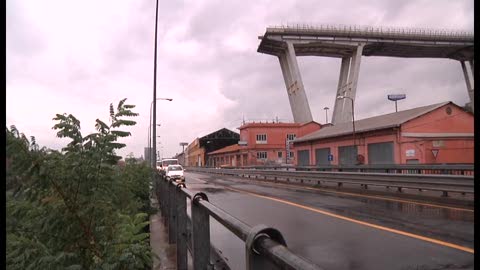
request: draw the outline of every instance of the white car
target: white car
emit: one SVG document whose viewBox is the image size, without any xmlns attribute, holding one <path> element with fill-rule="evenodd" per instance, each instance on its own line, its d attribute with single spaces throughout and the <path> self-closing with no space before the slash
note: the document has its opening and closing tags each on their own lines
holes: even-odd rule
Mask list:
<svg viewBox="0 0 480 270">
<path fill-rule="evenodd" d="M 165 171 L 165 173 L 167 180 L 171 180 L 177 182 L 185 182 L 184 171 L 183 167 L 180 165 L 168 165 L 168 166 Z"/>
</svg>

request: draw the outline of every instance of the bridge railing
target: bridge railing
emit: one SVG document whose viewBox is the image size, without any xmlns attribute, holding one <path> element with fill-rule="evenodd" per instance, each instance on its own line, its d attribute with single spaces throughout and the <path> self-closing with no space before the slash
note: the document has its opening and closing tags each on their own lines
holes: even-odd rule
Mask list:
<svg viewBox="0 0 480 270">
<path fill-rule="evenodd" d="M 426 190 L 438 192 L 444 197 L 448 197 L 448 193 L 458 193 L 463 195 L 470 194 L 474 194 L 474 176 L 456 175 L 412 174 L 382 173 L 347 172 L 309 171 L 298 171 L 255 169 L 222 169 L 195 167 L 186 168 L 191 171 L 194 171 L 227 175 L 275 181 L 276 182 L 280 181 L 319 186 L 326 183 L 335 183 L 340 189 L 344 184 L 353 185 L 358 185 L 364 189 L 368 189 L 369 186 L 377 186 L 389 188 L 396 188 L 399 193 L 404 189 L 416 189 L 420 191 Z"/>
<path fill-rule="evenodd" d="M 423 40 L 437 39 L 449 41 L 463 41 L 473 43 L 474 37 L 474 33 L 467 31 L 459 31 L 443 29 L 431 29 L 409 28 L 378 27 L 355 25 L 319 25 L 319 26 L 304 24 L 295 24 L 293 25 L 271 26 L 267 28 L 267 32 L 271 33 L 306 34 L 312 34 L 310 33 L 328 35 L 351 36 L 361 36 L 381 38 L 407 39 L 411 39 L 413 38 Z"/>
<path fill-rule="evenodd" d="M 210 241 L 210 216 L 216 220 L 245 243 L 246 257 L 246 270 L 259 269 L 321 269 L 321 268 L 289 250 L 280 231 L 262 224 L 252 227 L 234 217 L 210 202 L 206 194 L 200 192 L 196 193 L 186 188 L 185 184 L 178 184 L 168 180 L 162 175 L 157 174 L 155 181 L 155 191 L 159 204 L 161 213 L 168 227 L 169 243 L 176 244 L 177 270 L 188 269 L 187 252 L 191 254 L 193 269 L 215 269 L 212 262 L 220 260 Z M 190 200 L 191 218 L 187 214 L 187 200 Z"/>
<path fill-rule="evenodd" d="M 303 171 L 315 171 L 338 172 L 363 172 L 367 173 L 370 172 L 400 174 L 428 174 L 465 175 L 474 176 L 474 164 L 443 165 L 437 164 L 415 164 L 411 165 L 405 164 L 400 165 L 328 165 L 306 166 L 295 166 L 291 165 L 275 166 L 270 165 L 258 166 L 245 166 L 241 167 L 225 166 L 220 167 L 223 169 L 246 169 L 269 170 Z"/>
</svg>

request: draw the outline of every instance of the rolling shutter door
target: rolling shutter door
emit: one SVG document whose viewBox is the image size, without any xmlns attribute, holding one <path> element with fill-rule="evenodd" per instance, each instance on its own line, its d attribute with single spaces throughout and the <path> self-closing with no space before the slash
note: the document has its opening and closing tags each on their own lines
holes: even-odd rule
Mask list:
<svg viewBox="0 0 480 270">
<path fill-rule="evenodd" d="M 385 142 L 381 143 L 376 143 L 368 144 L 368 163 L 371 164 L 394 164 L 394 149 L 393 142 Z"/>
<path fill-rule="evenodd" d="M 330 165 L 330 161 L 328 161 L 328 157 L 330 154 L 330 148 L 323 148 L 319 149 L 315 149 L 315 155 L 316 165 Z"/>
<path fill-rule="evenodd" d="M 339 156 L 339 164 L 342 165 L 355 165 L 357 162 L 357 150 L 356 146 L 343 146 L 338 148 Z"/>
<path fill-rule="evenodd" d="M 299 151 L 298 152 L 298 166 L 306 166 L 310 165 L 310 158 L 309 160 L 310 155 L 309 150 L 301 150 Z"/>
</svg>

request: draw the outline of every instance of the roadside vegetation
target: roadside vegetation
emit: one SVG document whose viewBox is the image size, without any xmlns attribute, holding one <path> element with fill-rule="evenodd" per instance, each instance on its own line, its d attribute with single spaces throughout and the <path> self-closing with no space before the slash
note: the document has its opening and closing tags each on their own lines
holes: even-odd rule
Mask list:
<svg viewBox="0 0 480 270">
<path fill-rule="evenodd" d="M 118 162 L 121 158 L 114 152 L 126 146 L 117 140 L 132 134 L 121 129 L 137 124 L 131 118 L 137 116 L 132 110 L 135 106 L 125 104 L 126 99 L 119 102 L 116 108 L 110 103 L 108 124 L 98 119 L 95 124 L 96 132 L 85 136 L 81 134 L 80 121 L 70 114 L 56 114 L 54 128 L 59 138 L 67 138 L 70 142 L 60 151 L 48 149 L 37 144 L 34 137 L 29 139 L 14 126 L 6 129 L 6 263 L 6 269 L 151 269 L 153 255 L 149 243 L 149 217 L 150 211 L 149 188 L 152 171 L 146 164 L 138 164 L 127 158 L 125 166 L 117 166 Z"/>
</svg>

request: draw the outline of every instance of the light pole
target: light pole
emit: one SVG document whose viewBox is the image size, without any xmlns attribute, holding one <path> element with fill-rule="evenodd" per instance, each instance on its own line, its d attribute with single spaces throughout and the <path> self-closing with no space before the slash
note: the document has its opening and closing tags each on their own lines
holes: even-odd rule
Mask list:
<svg viewBox="0 0 480 270">
<path fill-rule="evenodd" d="M 339 95 L 338 97 L 337 95 L 337 99 L 344 99 L 346 98 L 351 100 L 352 108 L 352 118 L 353 134 L 353 143 L 355 149 L 356 147 L 355 132 L 355 128 L 354 111 L 354 100 L 351 98 L 347 96 L 343 95 Z"/>
<path fill-rule="evenodd" d="M 152 110 L 150 108 L 150 120 L 149 124 L 153 126 L 154 127 L 156 126 L 156 99 L 157 101 L 156 92 L 156 84 L 157 62 L 157 39 L 158 17 L 158 0 L 156 0 L 155 19 L 154 43 L 154 64 L 153 85 L 153 98 L 152 102 L 155 113 L 153 119 L 153 125 L 151 122 L 151 114 Z M 152 146 L 154 150 L 151 152 L 155 158 L 152 158 L 152 168 L 156 169 L 156 158 L 155 154 L 156 152 L 155 139 L 156 133 L 156 129 L 157 128 L 153 128 L 153 138 L 152 136 L 153 141 L 154 141 Z"/>
<path fill-rule="evenodd" d="M 387 96 L 388 100 L 396 102 L 395 103 L 395 112 L 398 112 L 397 103 L 398 100 L 401 100 L 406 98 L 406 95 L 404 94 L 392 94 Z"/>
<path fill-rule="evenodd" d="M 148 127 L 157 126 L 156 121 L 156 100 L 164 100 L 171 101 L 174 99 L 170 98 L 156 98 L 151 102 L 150 113 L 150 121 L 151 125 Z M 156 128 L 152 128 L 152 132 L 153 134 L 151 138 L 152 139 L 152 143 L 151 156 L 153 156 L 154 157 L 151 162 L 153 168 L 156 168 L 156 154 L 155 156 L 156 150 Z M 152 104 L 153 106 L 153 124 L 152 122 L 151 124 L 152 114 Z M 154 94 L 156 97 L 156 94 L 154 90 Z M 150 136 L 150 132 L 149 130 L 149 134 Z"/>
<path fill-rule="evenodd" d="M 324 108 L 326 115 L 326 124 L 328 124 L 328 115 L 327 111 L 329 110 L 329 107 L 324 107 Z"/>
<path fill-rule="evenodd" d="M 152 143 L 151 136 L 151 106 L 150 108 L 150 120 L 148 130 L 148 148 L 147 148 L 149 152 L 149 159 L 148 161 L 151 165 L 151 157 L 152 153 L 151 148 L 151 141 Z M 162 126 L 160 125 L 162 124 L 157 124 L 158 127 Z"/>
</svg>

